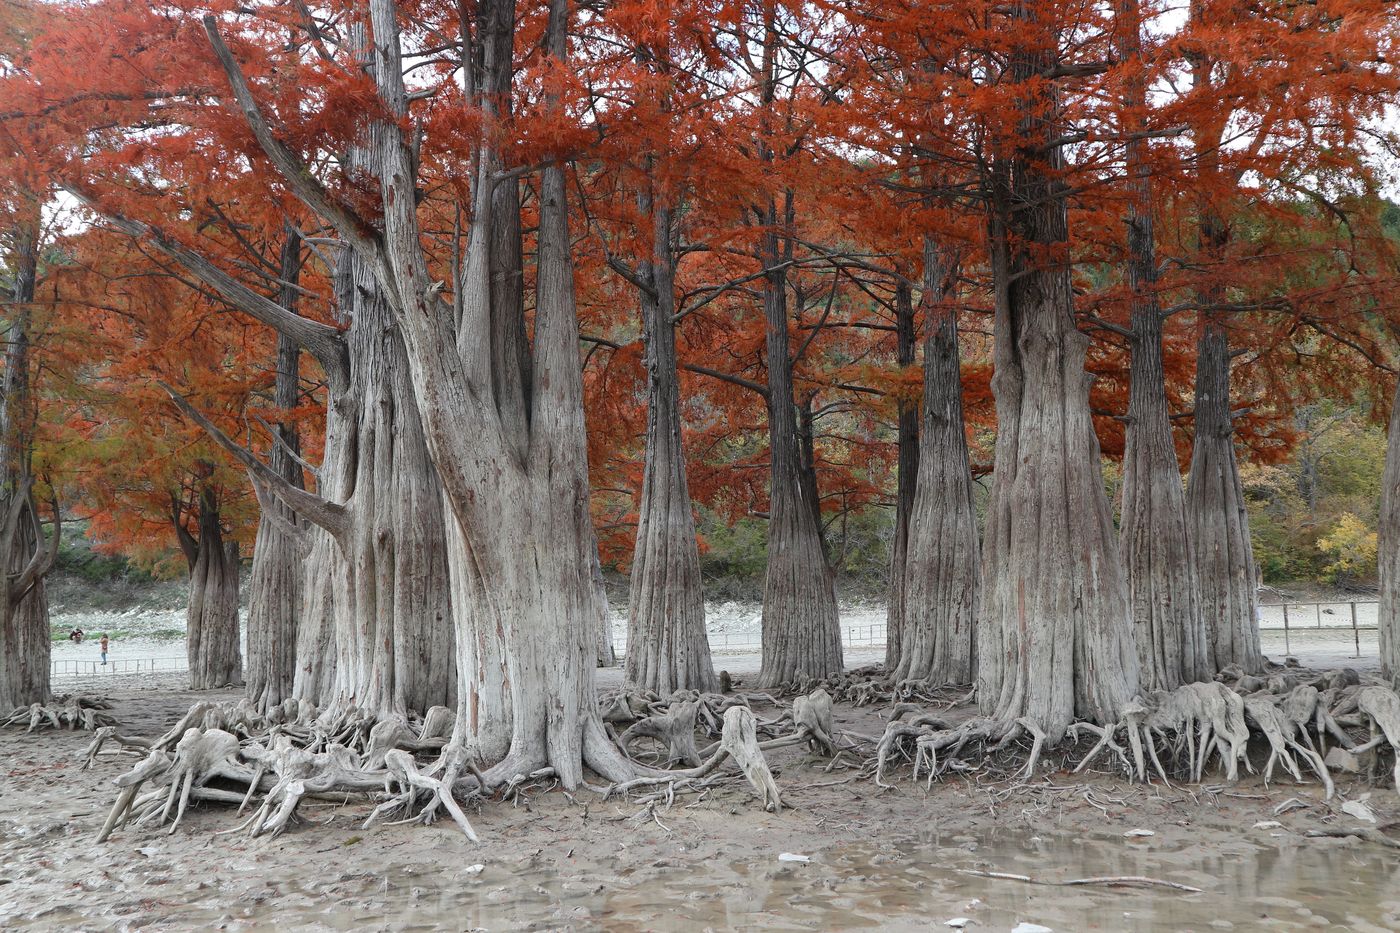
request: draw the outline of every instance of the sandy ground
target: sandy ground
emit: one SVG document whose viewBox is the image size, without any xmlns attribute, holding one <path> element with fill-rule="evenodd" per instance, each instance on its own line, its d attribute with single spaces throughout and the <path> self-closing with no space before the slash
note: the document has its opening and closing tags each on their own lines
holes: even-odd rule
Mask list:
<svg viewBox="0 0 1400 933">
<path fill-rule="evenodd" d="M 1028 783 L 954 776 L 927 788 L 900 772 L 896 789 L 885 791 L 793 748 L 769 756 L 790 809 L 768 815 L 741 780 L 652 813 L 636 802 L 542 790 L 518 805 L 492 801 L 470 813 L 483 842 L 473 845 L 449 825 L 360 827 L 371 805 L 360 799 L 304 804 L 302 824 L 275 841 L 216 834 L 239 822 L 225 807 L 199 809 L 175 832 L 127 828 L 101 846 L 92 842 L 114 795 L 110 781 L 135 759 L 104 757 L 92 771 L 78 770 L 82 733 L 0 734 L 0 929 L 453 930 L 944 929 L 948 920 L 967 918 L 970 930 L 1010 930 L 1029 922 L 1054 930 L 1340 929 L 1361 931 L 1400 930 L 1400 853 L 1357 840 L 1307 838 L 1307 829 L 1361 825 L 1313 785 L 1263 784 L 1253 776 L 1227 788 L 1212 776 L 1204 786 L 1134 786 L 1108 774 L 1073 776 L 1053 760 Z M 113 680 L 106 685 L 124 732 L 154 736 L 199 698 L 169 676 L 132 689 Z M 1094 886 L 1056 887 L 962 874 L 962 870 L 1016 873 L 1047 881 L 1109 875 L 1143 875 L 1202 888 L 1200 894 Z M 1338 785 L 1343 798 L 1366 798 L 1382 827 L 1400 818 L 1400 798 L 1387 779 L 1375 788 L 1360 779 Z M 883 711 L 837 706 L 837 728 L 877 735 Z M 716 664 L 742 677 L 758 667 L 754 655 L 725 655 Z M 1291 797 L 1306 806 L 1275 818 L 1273 808 Z M 881 654 L 868 648 L 847 658 L 856 665 Z M 783 853 L 807 856 L 808 862 L 780 860 Z M 604 690 L 619 674 L 602 671 Z"/>
</svg>

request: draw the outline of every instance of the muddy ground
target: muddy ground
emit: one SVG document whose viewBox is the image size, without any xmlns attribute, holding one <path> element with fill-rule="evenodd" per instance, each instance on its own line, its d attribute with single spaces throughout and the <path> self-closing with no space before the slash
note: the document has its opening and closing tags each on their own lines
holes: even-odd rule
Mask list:
<svg viewBox="0 0 1400 933">
<path fill-rule="evenodd" d="M 1018 929 L 1183 931 L 1329 928 L 1360 931 L 1400 930 L 1400 852 L 1353 838 L 1309 838 L 1306 832 L 1400 822 L 1400 797 L 1388 782 L 1341 776 L 1338 799 L 1325 803 L 1319 785 L 1244 779 L 1230 787 L 1214 776 L 1201 785 L 1130 785 L 1112 773 L 1070 775 L 1058 757 L 1045 763 L 1029 783 L 983 775 L 951 777 L 926 788 L 901 768 L 893 791 L 790 747 L 769 754 L 789 810 L 766 814 L 741 778 L 698 799 L 680 796 L 668 811 L 582 792 L 539 791 L 518 804 L 495 801 L 468 810 L 482 841 L 473 845 L 452 824 L 360 827 L 372 805 L 362 799 L 304 803 L 302 824 L 273 841 L 219 833 L 238 825 L 230 809 L 207 807 L 189 816 L 176 831 L 123 828 L 102 846 L 92 842 L 115 795 L 110 781 L 137 759 L 106 757 L 90 771 L 79 770 L 86 734 L 0 732 L 0 929 L 450 930 L 955 929 L 1002 931 Z M 124 733 L 153 736 L 167 729 L 192 702 L 212 695 L 171 688 L 167 681 L 109 693 Z M 1046 882 L 1105 876 L 1140 875 L 1202 889 L 1035 885 L 962 872 L 1010 872 Z M 837 705 L 837 727 L 878 735 L 884 711 Z M 1378 822 L 1365 823 L 1339 809 L 1345 800 L 1364 799 Z M 1292 798 L 1303 806 L 1275 816 L 1274 808 Z"/>
</svg>

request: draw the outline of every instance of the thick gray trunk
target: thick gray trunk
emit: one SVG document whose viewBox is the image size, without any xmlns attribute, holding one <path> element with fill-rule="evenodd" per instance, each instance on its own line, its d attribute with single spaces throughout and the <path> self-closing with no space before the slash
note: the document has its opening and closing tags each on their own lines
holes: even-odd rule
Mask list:
<svg viewBox="0 0 1400 933">
<path fill-rule="evenodd" d="M 377 282 L 359 259 L 347 253 L 336 285 L 342 313 L 349 316 L 350 390 L 330 404 L 322 496 L 345 504 L 350 522 L 329 556 L 335 664 L 332 694 L 321 702 L 352 703 L 383 716 L 450 704 L 455 698 L 455 659 L 446 526 L 440 482 L 430 460 L 408 374 L 403 343 Z"/>
<path fill-rule="evenodd" d="M 207 487 L 200 496 L 198 537 L 193 544 L 194 559 L 191 563 L 187 612 L 187 654 L 191 689 L 213 689 L 242 683 L 242 661 L 240 651 L 238 606 L 240 562 L 237 541 L 224 541 L 217 495 Z"/>
<path fill-rule="evenodd" d="M 1088 405 L 1090 378 L 1083 367 L 1088 340 L 1074 325 L 1070 266 L 1056 259 L 1067 253 L 1067 206 L 1060 179 L 1064 164 L 1061 148 L 1050 142 L 1041 156 L 1025 149 L 994 168 L 992 180 L 992 267 L 996 296 L 994 393 L 998 423 L 994 472 L 984 541 L 981 609 L 978 624 L 979 700 L 984 712 L 1007 721 L 1029 716 L 1055 742 L 1075 719 L 1112 723 L 1138 689 L 1137 660 L 1130 619 L 1127 588 L 1110 507 L 1103 487 L 1099 447 Z M 1015 52 L 1009 66 L 1014 81 L 1029 85 L 1023 105 L 1022 138 L 1047 141 L 1058 133 L 1050 93 L 1035 77 L 1054 66 L 1055 37 L 1041 34 L 1039 43 Z M 1026 19 L 1030 33 L 1045 27 Z"/>
<path fill-rule="evenodd" d="M 804 473 L 801 440 L 793 391 L 792 362 L 789 346 L 785 273 L 779 269 L 766 276 L 764 292 L 770 456 L 770 501 L 762 625 L 762 662 L 758 683 L 763 686 L 774 686 L 797 679 L 820 678 L 842 672 L 843 660 L 834 577 L 825 552 L 813 482 Z M 771 267 L 779 266 L 782 254 L 775 233 L 764 234 L 764 262 Z M 770 202 L 769 215 L 775 222 L 779 214 Z"/>
<path fill-rule="evenodd" d="M 1206 624 L 1196 580 L 1197 567 L 1188 532 L 1186 504 L 1169 423 L 1161 351 L 1161 317 L 1155 299 L 1134 310 L 1129 408 L 1123 467 L 1121 537 L 1138 652 L 1142 689 L 1171 690 L 1185 683 L 1211 678 L 1214 670 L 1207 647 Z"/>
<path fill-rule="evenodd" d="M 21 507 L 18 525 L 10 532 L 5 565 L 8 572 L 0 590 L 0 709 L 6 712 L 18 706 L 48 702 L 50 695 L 51 647 L 49 614 L 43 576 L 37 577 L 28 592 L 22 595 L 16 592 L 14 583 L 44 544 L 39 536 L 37 507 L 31 495 L 26 495 L 26 502 Z"/>
<path fill-rule="evenodd" d="M 465 589 L 472 594 L 478 629 L 498 633 L 503 647 L 511 714 L 509 752 L 487 776 L 506 776 L 549 765 L 566 788 L 581 783 L 585 761 L 605 777 L 625 776 L 629 769 L 601 726 L 594 684 L 601 602 L 594 572 L 596 545 L 589 508 L 580 365 L 564 168 L 551 164 L 540 173 L 534 353 L 530 368 L 528 421 L 501 398 L 510 391 L 499 375 L 514 366 L 497 346 L 479 340 L 493 319 L 491 210 L 476 212 L 459 286 L 460 317 L 455 319 L 432 285 L 422 248 L 413 194 L 413 159 L 398 124 L 378 123 L 372 131 L 384 206 L 386 275 L 392 276 L 401 305 L 394 308 L 407 340 L 409 369 L 432 455 L 460 531 L 465 560 L 459 566 Z M 390 0 L 370 0 L 377 54 L 375 72 L 381 97 L 392 114 L 406 112 L 395 6 Z M 567 3 L 551 0 L 546 53 L 563 60 L 567 25 Z M 500 166 L 489 144 L 483 144 L 476 165 L 478 192 Z M 476 10 L 478 24 L 503 20 L 510 3 L 486 0 Z"/>
<path fill-rule="evenodd" d="M 1236 663 L 1249 673 L 1258 673 L 1264 667 L 1257 618 L 1258 576 L 1251 545 L 1248 515 L 1237 463 L 1230 406 L 1230 357 L 1227 333 L 1220 323 L 1207 316 L 1202 322 L 1198 348 L 1195 400 L 1195 436 L 1186 497 L 1186 511 L 1204 617 L 1210 671 L 1216 671 Z"/>
<path fill-rule="evenodd" d="M 1400 674 L 1400 381 L 1397 382 L 1388 429 L 1386 456 L 1382 484 L 1378 532 L 1379 606 L 1379 633 L 1380 659 L 1384 675 L 1393 679 Z"/>
<path fill-rule="evenodd" d="M 901 645 L 895 679 L 915 678 L 954 683 L 970 683 L 976 675 L 976 625 L 980 579 L 980 548 L 962 403 L 961 375 L 956 313 L 947 302 L 953 291 L 948 283 L 957 270 L 941 260 L 933 244 L 926 241 L 923 298 L 927 331 L 924 350 L 924 397 L 916 492 L 909 530 L 908 552 L 904 570 L 904 615 L 900 627 Z"/>
<path fill-rule="evenodd" d="M 363 411 L 332 415 L 360 431 L 353 448 L 361 463 L 374 463 L 374 487 L 348 481 L 356 466 L 341 455 L 325 484 L 337 483 L 338 501 L 354 491 L 353 508 L 323 511 L 356 575 L 362 570 L 353 511 L 412 517 L 408 523 L 365 522 L 390 541 L 396 562 L 379 570 L 414 572 L 374 592 L 397 600 L 409 580 L 458 580 L 473 606 L 456 617 L 476 626 L 463 637 L 495 632 L 503 647 L 511 714 L 509 752 L 486 776 L 490 782 L 549 765 L 566 789 L 579 786 L 585 762 L 608 780 L 629 776 L 633 771 L 603 728 L 594 688 L 600 601 L 593 571 L 597 551 L 589 510 L 582 384 L 563 167 L 552 164 L 540 173 L 534 347 L 529 376 L 529 416 L 502 403 L 510 382 L 499 377 L 512 366 L 492 339 L 492 230 L 490 197 L 475 198 L 467 252 L 450 306 L 430 274 L 417 214 L 415 153 L 397 119 L 408 113 L 395 2 L 369 0 L 374 49 L 364 63 L 376 82 L 382 106 L 396 119 L 371 122 L 366 141 L 368 157 L 358 166 L 381 183 L 382 233 L 371 231 L 331 199 L 289 149 L 277 143 L 211 16 L 204 25 L 251 129 L 289 187 L 336 228 L 356 258 L 355 291 L 381 309 L 378 329 L 358 335 L 366 341 L 381 340 L 393 356 L 350 380 L 392 381 L 396 391 L 355 393 Z M 510 0 L 483 0 L 462 9 L 477 36 L 488 23 L 513 28 Z M 495 185 L 499 164 L 488 127 L 476 155 L 474 190 L 480 195 Z M 544 50 L 562 61 L 567 35 L 567 3 L 552 0 Z M 441 484 L 418 483 L 418 450 L 392 449 L 391 438 L 422 436 Z M 459 526 L 448 558 L 432 530 L 444 495 Z M 448 603 L 419 600 L 411 619 L 435 636 Z M 509 59 L 491 51 L 510 42 L 484 42 L 482 74 L 510 68 Z M 428 661 L 447 655 L 428 640 L 409 641 Z M 383 425 L 379 419 L 416 408 L 419 416 Z M 352 327 L 351 363 L 367 358 Z M 344 682 L 347 659 L 342 650 L 336 681 Z"/>
<path fill-rule="evenodd" d="M 713 691 L 717 685 L 707 639 L 699 554 L 682 444 L 678 369 L 674 327 L 674 263 L 670 247 L 671 227 L 668 207 L 654 207 L 654 261 L 644 264 L 638 272 L 650 282 L 652 293 L 642 292 L 643 334 L 646 346 L 648 398 L 645 464 L 630 589 L 626 677 L 629 682 L 667 697 L 677 689 Z"/>
<path fill-rule="evenodd" d="M 13 247 L 10 263 L 14 281 L 0 396 L 0 499 L 0 711 L 49 700 L 51 643 L 49 617 L 44 579 L 57 547 L 45 549 L 37 506 L 31 487 L 31 462 L 36 411 L 30 387 L 30 349 L 31 310 L 37 278 L 40 207 L 37 198 L 20 191 L 20 218 L 13 231 Z M 46 560 L 42 550 L 52 552 Z M 53 532 L 57 544 L 57 523 Z"/>
<path fill-rule="evenodd" d="M 919 404 L 900 399 L 897 404 L 897 477 L 894 536 L 891 546 L 891 563 L 887 586 L 887 629 L 885 667 L 888 672 L 898 668 L 902 645 L 901 630 L 905 609 L 905 570 L 910 522 L 915 499 L 919 461 Z M 902 367 L 913 365 L 915 358 L 915 326 L 912 290 L 908 282 L 901 278 L 896 287 L 896 363 Z"/>
<path fill-rule="evenodd" d="M 302 611 L 303 576 L 308 552 L 306 534 L 295 512 L 276 498 L 263 502 L 264 513 L 259 524 L 252 562 L 247 633 L 246 695 L 264 709 L 294 695 L 298 624 Z M 300 401 L 299 346 L 286 335 L 279 335 L 273 404 L 285 412 L 297 407 Z M 277 435 L 269 460 L 270 468 L 288 483 L 299 488 L 303 485 L 299 438 L 293 425 L 281 422 L 273 428 Z M 290 311 L 295 309 L 300 266 L 300 237 L 289 228 L 282 252 L 281 277 L 285 283 L 279 303 Z"/>
<path fill-rule="evenodd" d="M 1140 139 L 1130 139 L 1125 151 L 1130 197 L 1127 220 L 1127 280 L 1131 295 L 1131 349 L 1130 392 L 1124 457 L 1120 528 L 1139 663 L 1142 690 L 1173 690 L 1181 684 L 1213 677 L 1186 517 L 1185 499 L 1170 426 L 1162 353 L 1162 311 L 1158 300 L 1151 178 Z M 1140 12 L 1138 0 L 1120 0 L 1118 42 L 1122 57 L 1141 68 Z M 1139 112 L 1146 112 L 1145 83 L 1136 77 L 1127 84 L 1126 103 Z"/>
</svg>

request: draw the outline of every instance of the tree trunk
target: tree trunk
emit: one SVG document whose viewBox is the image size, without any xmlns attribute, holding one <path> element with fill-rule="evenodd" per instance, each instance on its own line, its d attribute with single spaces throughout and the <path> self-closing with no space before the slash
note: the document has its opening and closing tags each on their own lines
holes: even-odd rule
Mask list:
<svg viewBox="0 0 1400 933">
<path fill-rule="evenodd" d="M 1121 540 L 1139 660 L 1140 687 L 1145 690 L 1172 690 L 1184 683 L 1209 679 L 1213 674 L 1206 646 L 1205 628 L 1187 524 L 1185 499 L 1170 426 L 1162 352 L 1163 316 L 1157 294 L 1151 174 L 1143 156 L 1143 139 L 1128 139 L 1125 156 L 1130 192 L 1127 220 L 1127 282 L 1131 293 L 1130 390 L 1123 469 Z M 1142 68 L 1139 0 L 1120 0 L 1118 41 L 1122 58 Z M 1143 80 L 1135 75 L 1128 83 L 1124 101 L 1130 112 L 1146 112 L 1146 92 Z"/>
<path fill-rule="evenodd" d="M 717 686 L 707 637 L 699 554 L 682 444 L 677 354 L 674 327 L 674 259 L 671 249 L 671 211 L 666 205 L 650 205 L 653 221 L 653 259 L 638 270 L 651 289 L 641 289 L 648 392 L 645 464 L 630 589 L 626 680 L 665 697 L 679 689 L 713 691 Z"/>
<path fill-rule="evenodd" d="M 1027 27 L 1026 45 L 1012 52 L 1008 65 L 1013 82 L 1026 86 L 1017 151 L 993 167 L 990 243 L 996 301 L 994 394 L 998 423 L 994 472 L 984 543 L 981 610 L 978 623 L 979 699 L 984 712 L 1006 721 L 1029 716 L 1056 742 L 1074 719 L 1111 723 L 1138 689 L 1137 660 L 1130 619 L 1127 588 L 1110 506 L 1103 487 L 1099 447 L 1087 403 L 1091 379 L 1083 368 L 1088 340 L 1074 325 L 1062 148 L 1050 140 L 1059 133 L 1053 88 L 1037 77 L 1055 67 L 1056 39 L 1049 27 L 1022 10 L 1019 24 Z"/>
<path fill-rule="evenodd" d="M 56 506 L 52 542 L 45 548 L 32 484 L 31 465 L 36 408 L 31 389 L 30 333 L 37 275 L 40 210 L 38 198 L 20 192 L 21 216 L 12 233 L 13 315 L 9 322 L 3 379 L 0 385 L 0 492 L 0 711 L 6 712 L 17 707 L 50 700 L 51 644 L 45 577 L 56 556 L 59 530 Z"/>
<path fill-rule="evenodd" d="M 263 710 L 293 696 L 296 671 L 298 621 L 301 616 L 306 534 L 295 511 L 276 498 L 269 498 L 263 505 L 252 562 L 247 633 L 247 695 Z M 299 346 L 286 335 L 278 335 L 274 404 L 284 412 L 298 407 L 300 400 Z M 299 440 L 294 424 L 280 423 L 273 428 L 276 434 L 269 467 L 288 483 L 299 488 L 304 487 Z M 282 249 L 281 276 L 284 283 L 279 303 L 290 311 L 295 310 L 301 260 L 299 235 L 289 227 Z"/>
<path fill-rule="evenodd" d="M 886 671 L 893 672 L 899 666 L 902 644 L 901 630 L 905 609 L 905 572 L 910 521 L 915 499 L 919 466 L 919 405 L 902 399 L 897 402 L 897 482 L 895 502 L 895 522 L 887 589 Z M 896 319 L 896 362 L 901 368 L 914 364 L 916 339 L 912 290 L 908 282 L 901 278 L 896 285 L 895 309 Z"/>
<path fill-rule="evenodd" d="M 1230 407 L 1230 356 L 1227 333 L 1220 323 L 1208 315 L 1203 318 L 1198 346 L 1195 400 L 1195 434 L 1186 499 L 1186 509 L 1206 630 L 1209 670 L 1216 671 L 1235 663 L 1251 674 L 1264 669 L 1257 615 L 1258 576 L 1252 550 L 1247 509 L 1237 464 Z"/>
<path fill-rule="evenodd" d="M 351 520 L 330 555 L 336 662 L 331 702 L 350 702 L 383 716 L 451 704 L 455 696 L 453 614 L 448 566 L 448 541 L 440 482 L 431 462 L 408 374 L 403 343 L 379 284 L 356 256 L 345 255 L 336 286 L 341 312 L 349 317 L 350 391 L 332 402 L 328 423 L 322 494 L 332 501 L 346 503 Z"/>
<path fill-rule="evenodd" d="M 770 452 L 770 500 L 762 624 L 762 661 L 758 684 L 771 687 L 800 678 L 822 678 L 844 670 L 834 576 L 827 559 L 819 519 L 819 504 L 813 500 L 815 484 L 805 477 L 796 406 L 794 402 L 791 356 L 789 346 L 785 271 L 778 267 L 783 260 L 776 233 L 764 233 L 763 261 L 772 271 L 765 277 L 764 306 L 766 321 L 767 382 Z M 775 222 L 778 214 L 770 201 L 769 214 Z"/>
<path fill-rule="evenodd" d="M 1378 528 L 1379 612 L 1379 651 L 1383 674 L 1393 680 L 1400 674 L 1400 381 L 1397 382 L 1388 429 L 1386 454 L 1382 485 Z"/>
<path fill-rule="evenodd" d="M 1154 298 L 1134 307 L 1129 407 L 1123 467 L 1121 537 L 1139 659 L 1141 687 L 1148 690 L 1171 690 L 1185 683 L 1211 679 L 1214 670 L 1207 647 L 1206 624 L 1196 577 L 1197 565 L 1188 528 L 1186 504 L 1169 422 L 1163 372 L 1160 311 Z"/>
<path fill-rule="evenodd" d="M 239 629 L 239 557 L 237 541 L 224 541 L 217 493 L 207 485 L 200 494 L 198 534 L 194 541 L 177 521 L 177 527 L 187 558 L 191 557 L 187 621 L 187 653 L 191 689 L 213 689 L 242 683 Z"/>
<path fill-rule="evenodd" d="M 351 704 L 381 719 L 456 701 L 456 676 L 449 557 L 441 483 L 429 457 L 404 348 L 376 258 L 352 242 L 365 237 L 363 226 L 337 227 L 348 243 L 334 275 L 338 310 L 348 326 L 343 330 L 300 317 L 231 278 L 214 263 L 140 222 L 100 208 L 111 223 L 173 259 L 247 314 L 292 337 L 322 365 L 328 384 L 327 426 L 319 495 L 296 487 L 234 442 L 177 394 L 172 399 L 248 469 L 255 482 L 312 523 L 303 584 L 303 619 L 299 628 L 295 696 L 337 710 Z M 258 121 L 261 142 L 272 137 L 213 18 L 205 18 L 206 31 L 246 115 Z M 308 169 L 301 167 L 283 177 L 295 191 L 317 185 Z M 269 143 L 265 150 L 275 164 L 284 164 L 291 152 Z M 308 205 L 339 217 L 318 197 L 308 197 Z M 362 160 L 363 153 L 352 151 L 352 163 Z"/>
<path fill-rule="evenodd" d="M 24 497 L 21 503 L 11 503 L 9 492 L 1 503 L 7 512 L 17 504 L 14 523 L 8 530 L 3 567 L 7 569 L 0 594 L 0 711 L 8 712 L 17 707 L 36 703 L 47 703 L 50 697 L 51 645 L 49 614 L 43 575 L 36 576 L 25 592 L 22 581 L 25 569 L 41 555 L 44 544 L 40 529 L 36 501 L 21 485 L 18 494 Z"/>
<path fill-rule="evenodd" d="M 900 628 L 902 644 L 895 679 L 917 678 L 950 683 L 971 683 L 976 673 L 975 624 L 978 610 L 980 562 L 977 524 L 962 402 L 962 387 L 956 312 L 948 303 L 957 271 L 953 263 L 943 261 L 933 243 L 926 238 L 923 301 L 926 322 L 923 421 L 919 444 L 917 485 L 909 532 L 908 555 L 904 570 L 904 616 Z"/>
<path fill-rule="evenodd" d="M 314 523 L 306 566 L 295 695 L 337 710 L 351 704 L 382 719 L 453 702 L 457 691 L 448 546 L 440 480 L 431 463 L 408 376 L 404 347 L 378 280 L 356 253 L 346 251 L 334 276 L 338 309 L 348 320 L 341 356 L 322 352 L 328 377 L 329 397 L 320 496 L 300 489 L 248 454 L 178 395 L 173 399 L 248 469 L 256 484 Z M 269 312 L 262 316 L 288 331 L 301 319 Z M 247 301 L 237 289 L 221 288 L 225 293 Z M 258 310 L 256 302 L 239 305 Z"/>
<path fill-rule="evenodd" d="M 502 646 L 511 715 L 508 754 L 484 773 L 489 783 L 549 766 L 566 789 L 580 785 L 585 763 L 610 781 L 635 772 L 604 730 L 595 692 L 596 638 L 601 605 L 593 572 L 597 546 L 589 512 L 582 383 L 563 166 L 550 164 L 540 173 L 533 364 L 529 373 L 528 414 L 500 403 L 509 382 L 498 377 L 511 363 L 486 335 L 492 333 L 492 191 L 500 169 L 491 126 L 482 131 L 476 156 L 473 212 L 467 250 L 450 306 L 430 274 L 417 215 L 415 152 L 399 120 L 408 114 L 397 9 L 392 0 L 369 0 L 369 32 L 374 38 L 373 54 L 364 58 L 389 119 L 370 118 L 363 171 L 380 182 L 383 227 L 367 225 L 328 195 L 293 152 L 276 140 L 211 15 L 203 24 L 251 130 L 289 188 L 335 227 L 355 258 L 357 291 L 367 290 L 386 315 L 375 334 L 394 347 L 394 356 L 371 370 L 381 382 L 406 375 L 411 394 L 367 395 L 365 407 L 416 409 L 420 418 L 402 418 L 398 429 L 415 433 L 420 426 L 442 487 L 431 498 L 418 495 L 411 522 L 437 515 L 444 494 L 459 528 L 461 553 L 446 563 L 471 603 L 457 618 L 472 625 L 463 638 L 494 633 Z M 362 429 L 357 448 L 361 458 L 395 468 L 377 475 L 376 499 L 403 474 L 417 475 L 418 462 L 387 454 L 392 431 L 367 442 Z M 514 6 L 509 0 L 483 0 L 461 14 L 473 17 L 476 35 L 493 22 L 510 31 Z M 562 63 L 567 42 L 567 2 L 551 0 L 544 52 Z M 420 562 L 414 579 L 449 574 L 428 572 L 434 546 L 422 537 L 395 540 L 394 554 Z M 346 510 L 318 508 L 340 542 L 354 539 Z M 510 67 L 509 58 L 487 50 L 485 71 Z M 355 511 L 364 506 L 365 483 L 355 483 Z M 366 358 L 351 348 L 351 362 Z M 563 106 L 550 95 L 546 107 Z"/>
</svg>

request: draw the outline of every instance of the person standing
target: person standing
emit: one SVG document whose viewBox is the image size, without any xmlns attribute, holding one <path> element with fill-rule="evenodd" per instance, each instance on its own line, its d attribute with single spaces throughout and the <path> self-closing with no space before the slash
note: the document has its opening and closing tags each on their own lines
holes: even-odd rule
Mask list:
<svg viewBox="0 0 1400 933">
<path fill-rule="evenodd" d="M 103 633 L 100 640 L 101 663 L 104 667 L 107 663 L 109 644 L 109 639 L 107 634 Z"/>
</svg>

